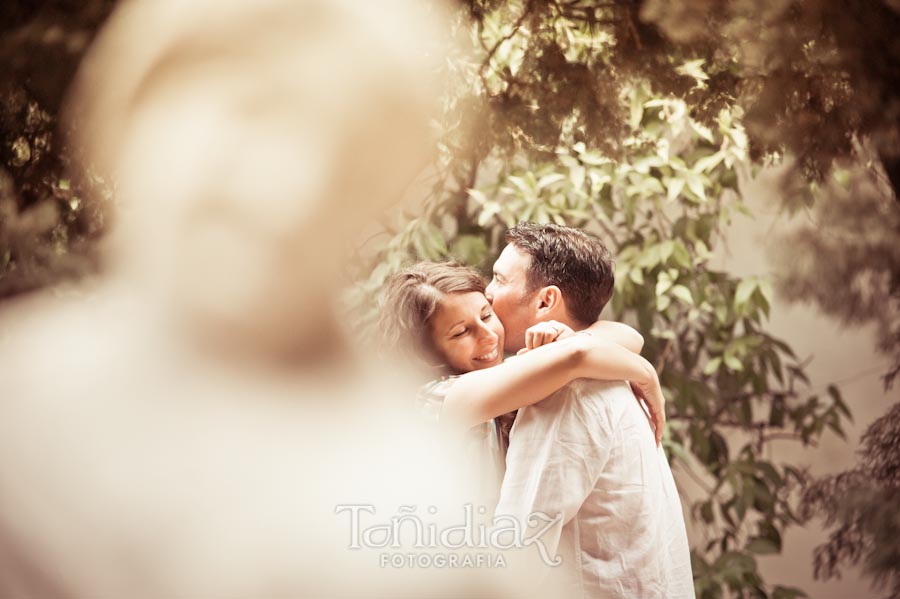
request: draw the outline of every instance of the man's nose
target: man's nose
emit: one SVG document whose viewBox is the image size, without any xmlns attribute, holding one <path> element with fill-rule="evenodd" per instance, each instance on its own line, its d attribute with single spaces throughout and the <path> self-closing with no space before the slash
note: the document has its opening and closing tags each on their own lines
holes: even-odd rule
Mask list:
<svg viewBox="0 0 900 599">
<path fill-rule="evenodd" d="M 485 292 L 485 296 L 489 303 L 493 304 L 493 282 L 492 282 L 486 287 Z"/>
</svg>

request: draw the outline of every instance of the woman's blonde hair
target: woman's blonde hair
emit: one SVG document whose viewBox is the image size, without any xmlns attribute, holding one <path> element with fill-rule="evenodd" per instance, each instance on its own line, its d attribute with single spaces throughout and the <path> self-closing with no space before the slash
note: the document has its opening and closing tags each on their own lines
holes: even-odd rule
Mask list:
<svg viewBox="0 0 900 599">
<path fill-rule="evenodd" d="M 473 268 L 454 262 L 442 263 L 423 261 L 397 272 L 390 278 L 382 295 L 382 309 L 379 324 L 382 342 L 388 348 L 392 348 L 432 368 L 446 366 L 443 357 L 438 354 L 431 337 L 431 321 L 445 294 L 475 292 L 485 293 L 486 285 L 484 278 Z"/>
</svg>

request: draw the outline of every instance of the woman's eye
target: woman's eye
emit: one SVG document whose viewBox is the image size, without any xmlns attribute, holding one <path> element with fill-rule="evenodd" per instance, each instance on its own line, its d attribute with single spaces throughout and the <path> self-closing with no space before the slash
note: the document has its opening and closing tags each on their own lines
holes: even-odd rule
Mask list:
<svg viewBox="0 0 900 599">
<path fill-rule="evenodd" d="M 464 329 L 452 335 L 452 338 L 457 338 L 462 336 L 467 331 Z"/>
<path fill-rule="evenodd" d="M 488 313 L 482 316 L 482 320 L 486 322 L 487 321 L 488 321 L 492 318 L 493 314 L 494 313 Z"/>
</svg>

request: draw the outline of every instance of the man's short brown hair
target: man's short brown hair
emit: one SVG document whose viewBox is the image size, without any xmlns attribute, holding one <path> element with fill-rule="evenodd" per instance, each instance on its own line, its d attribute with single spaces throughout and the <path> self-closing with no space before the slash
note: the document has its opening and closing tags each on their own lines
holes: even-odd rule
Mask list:
<svg viewBox="0 0 900 599">
<path fill-rule="evenodd" d="M 608 249 L 598 238 L 579 229 L 551 224 L 540 224 L 523 222 L 510 229 L 506 235 L 506 241 L 532 258 L 527 273 L 527 286 L 529 292 L 548 285 L 554 285 L 561 289 L 570 316 L 586 325 L 595 322 L 612 295 L 614 287 L 614 263 Z"/>
</svg>

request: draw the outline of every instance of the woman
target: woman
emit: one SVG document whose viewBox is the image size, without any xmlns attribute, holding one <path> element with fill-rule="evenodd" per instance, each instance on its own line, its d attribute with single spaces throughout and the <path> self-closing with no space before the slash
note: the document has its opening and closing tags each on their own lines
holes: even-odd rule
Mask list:
<svg viewBox="0 0 900 599">
<path fill-rule="evenodd" d="M 500 416 L 537 402 L 578 378 L 591 378 L 603 380 L 628 380 L 646 402 L 652 416 L 657 444 L 660 440 L 664 422 L 664 402 L 655 369 L 638 354 L 642 340 L 634 330 L 620 323 L 598 322 L 585 334 L 577 334 L 561 323 L 553 321 L 532 327 L 527 334 L 527 350 L 518 357 L 503 361 L 504 329 L 484 295 L 485 282 L 474 269 L 453 263 L 421 262 L 394 275 L 385 292 L 381 327 L 388 343 L 425 363 L 440 379 L 426 386 L 420 397 L 423 409 L 441 424 L 469 430 Z M 492 429 L 482 426 L 482 437 Z"/>
</svg>

